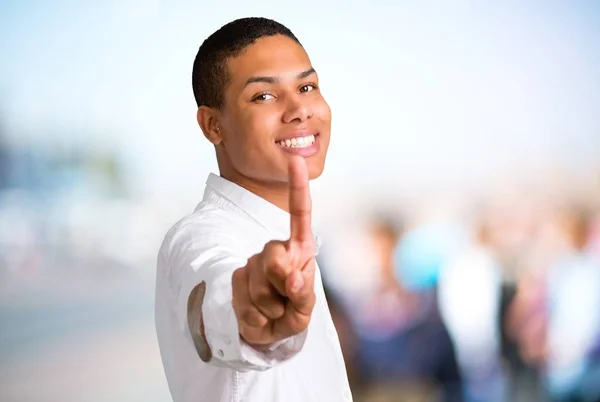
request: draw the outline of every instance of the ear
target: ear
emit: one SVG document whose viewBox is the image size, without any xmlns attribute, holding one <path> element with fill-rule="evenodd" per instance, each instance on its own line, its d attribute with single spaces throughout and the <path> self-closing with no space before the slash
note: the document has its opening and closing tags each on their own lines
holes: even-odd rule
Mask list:
<svg viewBox="0 0 600 402">
<path fill-rule="evenodd" d="M 216 109 L 205 106 L 199 106 L 197 113 L 197 120 L 203 132 L 205 137 L 214 145 L 219 145 L 222 141 L 221 128 L 219 124 L 219 114 Z"/>
</svg>

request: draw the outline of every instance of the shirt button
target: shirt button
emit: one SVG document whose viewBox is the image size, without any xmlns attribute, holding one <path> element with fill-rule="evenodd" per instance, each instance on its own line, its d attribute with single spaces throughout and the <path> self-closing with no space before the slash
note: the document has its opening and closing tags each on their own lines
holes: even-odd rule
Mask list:
<svg viewBox="0 0 600 402">
<path fill-rule="evenodd" d="M 222 349 L 219 349 L 218 352 L 219 356 L 222 357 L 224 356 L 224 353 Z"/>
</svg>

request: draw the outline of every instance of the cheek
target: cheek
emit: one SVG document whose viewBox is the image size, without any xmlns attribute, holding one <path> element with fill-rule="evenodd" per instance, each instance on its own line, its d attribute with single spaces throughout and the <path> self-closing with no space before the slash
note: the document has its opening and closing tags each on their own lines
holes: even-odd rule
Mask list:
<svg viewBox="0 0 600 402">
<path fill-rule="evenodd" d="M 264 111 L 254 111 L 251 113 L 246 113 L 240 116 L 237 122 L 236 127 L 235 144 L 232 144 L 239 154 L 235 156 L 239 159 L 253 159 L 270 151 L 268 145 L 274 141 L 274 134 L 276 131 L 278 122 L 277 118 L 270 113 L 264 113 Z"/>
<path fill-rule="evenodd" d="M 259 148 L 265 151 L 265 146 L 274 142 L 280 123 L 280 119 L 278 113 L 269 113 L 265 110 L 258 113 L 253 113 L 246 116 L 243 120 L 241 129 L 244 134 L 244 140 L 247 146 L 251 148 Z"/>
<path fill-rule="evenodd" d="M 246 124 L 247 130 L 252 137 L 262 142 L 272 140 L 280 123 L 280 119 L 277 113 L 253 113 L 247 120 Z"/>
<path fill-rule="evenodd" d="M 315 117 L 327 124 L 330 124 L 331 120 L 331 110 L 327 102 L 323 99 L 320 100 L 313 105 L 313 109 Z"/>
</svg>

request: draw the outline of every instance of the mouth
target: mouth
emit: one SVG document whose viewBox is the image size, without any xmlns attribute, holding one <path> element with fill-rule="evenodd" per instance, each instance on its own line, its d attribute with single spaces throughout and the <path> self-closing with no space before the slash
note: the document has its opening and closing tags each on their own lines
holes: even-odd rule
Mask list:
<svg viewBox="0 0 600 402">
<path fill-rule="evenodd" d="M 307 148 L 311 146 L 316 142 L 316 138 L 320 134 L 316 133 L 318 134 L 314 134 L 289 138 L 282 140 L 276 141 L 276 144 L 285 149 L 290 148 L 288 149 L 299 148 Z"/>
</svg>

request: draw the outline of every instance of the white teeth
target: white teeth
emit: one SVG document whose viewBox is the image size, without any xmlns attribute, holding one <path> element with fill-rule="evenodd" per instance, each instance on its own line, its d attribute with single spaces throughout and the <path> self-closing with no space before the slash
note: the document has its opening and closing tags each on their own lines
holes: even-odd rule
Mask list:
<svg viewBox="0 0 600 402">
<path fill-rule="evenodd" d="M 306 147 L 312 145 L 315 141 L 315 135 L 307 135 L 309 136 L 300 137 L 279 141 L 278 140 L 277 144 L 283 147 L 300 148 Z"/>
</svg>

